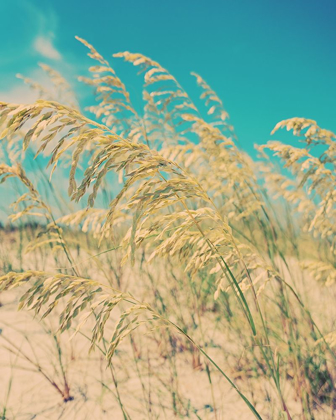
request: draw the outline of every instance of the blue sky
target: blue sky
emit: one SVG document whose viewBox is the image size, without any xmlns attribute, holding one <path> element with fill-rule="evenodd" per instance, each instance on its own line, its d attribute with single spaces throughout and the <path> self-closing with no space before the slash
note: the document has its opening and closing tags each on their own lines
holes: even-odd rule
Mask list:
<svg viewBox="0 0 336 420">
<path fill-rule="evenodd" d="M 29 77 L 40 78 L 37 62 L 45 62 L 61 71 L 69 78 L 84 104 L 86 99 L 85 93 L 76 80 L 76 75 L 84 74 L 90 63 L 84 47 L 74 39 L 75 35 L 85 38 L 109 59 L 114 52 L 126 50 L 143 53 L 158 61 L 172 73 L 194 99 L 200 94 L 189 71 L 194 71 L 202 75 L 221 97 L 235 127 L 241 144 L 247 150 L 252 152 L 254 143 L 264 143 L 270 139 L 270 131 L 279 120 L 295 116 L 302 116 L 317 120 L 321 126 L 335 131 L 336 65 L 336 35 L 335 22 L 336 2 L 323 0 L 267 0 L 102 0 L 98 1 L 78 0 L 0 0 L 0 100 L 28 101 L 34 97 L 15 77 L 17 72 Z M 117 60 L 112 62 L 120 77 L 131 85 L 136 85 L 134 68 Z"/>
</svg>

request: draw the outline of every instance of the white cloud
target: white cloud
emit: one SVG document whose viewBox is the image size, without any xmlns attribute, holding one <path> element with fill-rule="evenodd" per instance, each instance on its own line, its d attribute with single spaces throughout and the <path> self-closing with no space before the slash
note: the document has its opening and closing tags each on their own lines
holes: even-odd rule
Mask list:
<svg viewBox="0 0 336 420">
<path fill-rule="evenodd" d="M 47 58 L 55 60 L 59 60 L 61 59 L 61 55 L 57 49 L 54 46 L 51 39 L 47 37 L 43 36 L 39 36 L 35 39 L 34 44 L 34 46 L 35 50 L 43 56 Z"/>
<path fill-rule="evenodd" d="M 37 90 L 30 87 L 29 85 L 25 84 L 23 80 L 17 79 L 13 77 L 13 82 L 5 89 L 0 90 L 0 101 L 19 104 L 29 104 L 34 102 L 37 100 L 39 95 Z M 53 85 L 50 80 L 46 75 L 41 69 L 37 68 L 37 69 L 24 75 L 29 79 L 36 82 L 44 87 L 47 91 L 52 91 Z"/>
<path fill-rule="evenodd" d="M 27 86 L 22 86 L 22 84 L 18 85 L 15 85 L 10 89 L 6 91 L 0 91 L 0 101 L 19 104 L 29 104 L 35 102 L 36 99 L 38 99 L 38 96 L 36 91 L 34 91 Z"/>
</svg>

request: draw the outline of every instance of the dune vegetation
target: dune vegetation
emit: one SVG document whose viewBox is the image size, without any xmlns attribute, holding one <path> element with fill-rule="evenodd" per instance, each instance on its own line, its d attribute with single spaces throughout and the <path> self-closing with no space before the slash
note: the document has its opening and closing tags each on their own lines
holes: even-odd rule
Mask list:
<svg viewBox="0 0 336 420">
<path fill-rule="evenodd" d="M 32 104 L 0 103 L 1 171 L 3 207 L 9 196 L 16 194 L 8 219 L 1 228 L 0 261 L 0 414 L 2 419 L 222 419 L 332 419 L 336 406 L 336 264 L 336 150 L 335 135 L 312 120 L 296 117 L 279 122 L 272 131 L 273 139 L 284 128 L 292 133 L 288 144 L 273 140 L 257 148 L 258 158 L 252 158 L 239 145 L 235 131 L 219 97 L 202 77 L 192 72 L 203 105 L 197 106 L 173 75 L 155 61 L 138 53 L 121 52 L 108 61 L 87 41 L 77 38 L 93 60 L 88 74 L 79 78 L 93 94 L 91 105 L 82 110 L 68 82 L 50 66 L 40 64 L 54 89 L 49 89 L 21 75 L 22 81 L 38 92 L 40 99 Z M 135 67 L 143 81 L 142 104 L 135 106 L 127 87 L 109 62 L 121 58 Z M 62 179 L 67 177 L 66 193 Z"/>
</svg>

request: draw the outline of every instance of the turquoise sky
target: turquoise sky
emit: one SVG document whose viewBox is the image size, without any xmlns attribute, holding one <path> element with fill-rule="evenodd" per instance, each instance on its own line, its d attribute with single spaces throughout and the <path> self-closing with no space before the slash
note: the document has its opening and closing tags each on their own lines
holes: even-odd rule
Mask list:
<svg viewBox="0 0 336 420">
<path fill-rule="evenodd" d="M 269 132 L 279 120 L 295 116 L 301 116 L 316 119 L 321 126 L 335 131 L 336 65 L 336 31 L 335 27 L 336 1 L 316 0 L 253 0 L 102 0 L 98 1 L 78 0 L 0 0 L 0 100 L 29 101 L 33 96 L 27 89 L 22 92 L 21 83 L 14 77 L 18 72 L 31 77 L 41 77 L 37 65 L 41 60 L 64 72 L 78 91 L 81 99 L 85 104 L 86 94 L 76 81 L 75 76 L 84 73 L 90 62 L 83 47 L 74 39 L 75 35 L 85 38 L 109 59 L 114 52 L 126 50 L 143 53 L 158 61 L 176 77 L 194 99 L 200 94 L 189 71 L 198 72 L 217 91 L 230 115 L 242 146 L 252 152 L 254 143 L 265 143 L 270 137 Z M 134 69 L 116 60 L 114 66 L 125 81 L 134 84 Z"/>
</svg>

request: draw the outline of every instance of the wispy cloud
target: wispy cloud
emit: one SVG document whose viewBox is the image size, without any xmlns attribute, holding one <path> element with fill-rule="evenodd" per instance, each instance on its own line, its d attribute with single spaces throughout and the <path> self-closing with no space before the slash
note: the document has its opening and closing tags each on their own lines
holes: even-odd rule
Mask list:
<svg viewBox="0 0 336 420">
<path fill-rule="evenodd" d="M 17 78 L 13 77 L 15 82 L 5 88 L 0 89 L 0 100 L 5 102 L 14 103 L 27 104 L 35 102 L 35 100 L 39 99 L 39 91 L 26 84 L 21 78 Z M 53 85 L 50 80 L 46 75 L 41 69 L 37 68 L 36 70 L 32 71 L 25 75 L 29 80 L 38 82 L 41 85 L 48 91 L 51 91 L 53 89 Z"/>
<path fill-rule="evenodd" d="M 60 60 L 62 57 L 58 50 L 55 48 L 50 37 L 42 36 L 38 36 L 34 41 L 34 47 L 37 52 L 43 56 L 50 59 L 56 60 Z"/>
<path fill-rule="evenodd" d="M 11 103 L 15 103 L 26 104 L 35 102 L 36 99 L 38 99 L 38 94 L 27 86 L 23 86 L 20 84 L 21 85 L 16 85 L 6 91 L 0 91 L 0 101 L 8 102 Z"/>
</svg>

